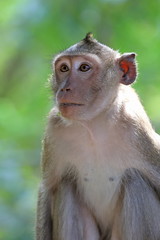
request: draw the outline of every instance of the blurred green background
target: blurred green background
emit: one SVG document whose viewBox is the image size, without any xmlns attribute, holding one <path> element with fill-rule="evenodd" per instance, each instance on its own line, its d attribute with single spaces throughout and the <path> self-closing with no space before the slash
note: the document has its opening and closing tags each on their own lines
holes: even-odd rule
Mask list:
<svg viewBox="0 0 160 240">
<path fill-rule="evenodd" d="M 86 0 L 84 1 L 76 0 L 0 0 L 0 37 L 0 240 L 26 240 L 34 238 L 34 228 L 37 192 L 38 185 L 40 178 L 40 171 L 39 164 L 42 138 L 47 114 L 53 103 L 51 92 L 46 86 L 47 80 L 51 72 L 51 62 L 54 54 L 80 40 L 84 37 L 86 32 L 92 31 L 98 40 L 121 52 L 127 52 L 134 51 L 138 54 L 137 59 L 139 63 L 139 75 L 137 83 L 134 86 L 138 92 L 156 130 L 160 133 L 160 1 L 156 0 L 129 0 Z"/>
</svg>

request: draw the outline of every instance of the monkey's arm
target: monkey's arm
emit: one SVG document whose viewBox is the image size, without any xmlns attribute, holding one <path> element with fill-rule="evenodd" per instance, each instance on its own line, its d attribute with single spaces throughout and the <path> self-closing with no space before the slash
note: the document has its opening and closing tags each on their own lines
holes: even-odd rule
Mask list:
<svg viewBox="0 0 160 240">
<path fill-rule="evenodd" d="M 36 240 L 52 240 L 52 227 L 51 208 L 51 199 L 52 193 L 51 188 L 48 181 L 49 181 L 47 177 L 50 167 L 50 161 L 52 160 L 52 156 L 49 145 L 48 139 L 46 136 L 43 143 L 42 160 L 42 180 L 39 189 L 37 206 L 37 210 L 36 229 Z"/>
<path fill-rule="evenodd" d="M 46 187 L 42 184 L 40 188 L 39 195 L 38 205 L 37 220 L 37 231 L 36 240 L 70 240 L 74 239 L 79 240 L 99 240 L 99 234 L 97 226 L 95 221 L 93 217 L 87 208 L 81 203 L 76 195 L 75 189 L 73 185 L 64 181 L 63 181 L 54 192 L 46 190 Z"/>
<path fill-rule="evenodd" d="M 38 199 L 37 210 L 37 214 L 36 231 L 36 240 L 52 240 L 52 227 L 51 210 L 51 191 L 47 190 L 47 189 L 44 183 L 41 183 L 39 190 Z"/>
<path fill-rule="evenodd" d="M 78 197 L 76 193 L 76 190 L 74 185 L 64 180 L 59 187 L 56 192 L 54 197 L 54 201 L 52 202 L 52 206 L 53 228 L 53 239 L 58 240 L 76 240 L 90 240 L 90 239 L 94 240 L 98 240 L 99 238 L 99 234 L 97 226 L 95 221 L 89 210 L 82 204 Z"/>
<path fill-rule="evenodd" d="M 149 178 L 151 177 L 150 173 L 148 176 L 140 171 L 136 169 L 127 169 L 122 179 L 121 184 L 120 196 L 116 213 L 114 225 L 112 231 L 112 240 L 116 239 L 131 240 L 143 240 L 141 239 L 160 240 L 160 202 L 157 190 L 159 189 L 155 189 L 153 179 Z M 159 173 L 157 172 L 158 175 L 154 177 L 159 181 Z M 152 171 L 152 169 L 149 170 Z"/>
</svg>

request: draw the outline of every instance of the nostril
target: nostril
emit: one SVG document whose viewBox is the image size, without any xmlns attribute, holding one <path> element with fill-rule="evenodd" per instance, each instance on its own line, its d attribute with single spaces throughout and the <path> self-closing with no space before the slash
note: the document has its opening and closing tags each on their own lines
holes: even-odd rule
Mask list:
<svg viewBox="0 0 160 240">
<path fill-rule="evenodd" d="M 64 92 L 64 91 L 67 92 L 71 90 L 72 89 L 68 88 L 63 88 L 59 91 Z"/>
</svg>

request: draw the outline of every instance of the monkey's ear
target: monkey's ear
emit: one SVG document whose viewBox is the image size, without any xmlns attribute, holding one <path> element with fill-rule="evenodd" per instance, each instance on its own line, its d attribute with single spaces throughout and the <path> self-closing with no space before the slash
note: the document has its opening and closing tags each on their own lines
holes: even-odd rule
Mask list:
<svg viewBox="0 0 160 240">
<path fill-rule="evenodd" d="M 119 65 L 120 68 L 123 73 L 123 74 L 120 80 L 120 83 L 127 85 L 131 84 L 135 81 L 137 74 L 136 67 L 136 63 L 135 59 L 136 55 L 135 53 L 126 53 L 124 54 L 118 59 Z"/>
</svg>

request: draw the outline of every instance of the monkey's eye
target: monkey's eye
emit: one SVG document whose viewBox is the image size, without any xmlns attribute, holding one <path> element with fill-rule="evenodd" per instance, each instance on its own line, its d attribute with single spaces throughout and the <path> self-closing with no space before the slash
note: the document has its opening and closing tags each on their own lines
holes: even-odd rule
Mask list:
<svg viewBox="0 0 160 240">
<path fill-rule="evenodd" d="M 66 72 L 69 71 L 69 67 L 65 64 L 62 64 L 60 68 L 61 73 L 62 72 Z"/>
<path fill-rule="evenodd" d="M 80 71 L 85 72 L 89 71 L 91 68 L 88 64 L 82 64 L 79 68 Z"/>
</svg>

